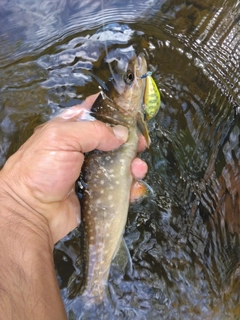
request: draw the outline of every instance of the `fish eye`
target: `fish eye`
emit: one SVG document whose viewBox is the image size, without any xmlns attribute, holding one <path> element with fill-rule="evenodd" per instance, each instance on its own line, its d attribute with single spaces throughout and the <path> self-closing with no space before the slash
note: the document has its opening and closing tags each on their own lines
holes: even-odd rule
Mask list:
<svg viewBox="0 0 240 320">
<path fill-rule="evenodd" d="M 125 75 L 124 80 L 126 84 L 131 84 L 132 83 L 134 79 L 134 75 L 133 72 L 129 71 L 127 71 L 127 73 Z"/>
</svg>

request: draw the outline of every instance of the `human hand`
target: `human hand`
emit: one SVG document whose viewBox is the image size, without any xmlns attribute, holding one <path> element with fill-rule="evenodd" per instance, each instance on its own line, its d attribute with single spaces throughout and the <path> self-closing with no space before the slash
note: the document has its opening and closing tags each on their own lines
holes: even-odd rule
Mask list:
<svg viewBox="0 0 240 320">
<path fill-rule="evenodd" d="M 127 140 L 128 133 L 125 127 L 119 126 L 111 128 L 98 121 L 78 121 L 85 109 L 90 109 L 97 95 L 94 95 L 87 98 L 82 105 L 73 107 L 63 111 L 60 115 L 48 122 L 36 128 L 34 133 L 20 148 L 16 153 L 9 158 L 1 172 L 0 177 L 2 182 L 1 187 L 7 197 L 6 201 L 11 206 L 13 201 L 14 206 L 25 208 L 23 215 L 29 212 L 29 219 L 36 225 L 41 224 L 44 218 L 46 220 L 54 243 L 63 237 L 77 226 L 80 220 L 80 207 L 78 199 L 75 192 L 75 182 L 79 176 L 84 159 L 84 153 L 96 149 L 104 151 L 108 151 L 118 147 Z M 136 157 L 132 163 L 132 173 L 135 178 L 141 179 L 145 176 L 147 169 L 146 163 Z M 144 140 L 140 137 L 139 152 L 145 148 Z"/>
</svg>

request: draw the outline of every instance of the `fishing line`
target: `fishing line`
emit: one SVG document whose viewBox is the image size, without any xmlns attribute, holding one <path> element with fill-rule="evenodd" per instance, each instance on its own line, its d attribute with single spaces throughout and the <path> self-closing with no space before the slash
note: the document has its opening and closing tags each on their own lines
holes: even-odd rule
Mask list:
<svg viewBox="0 0 240 320">
<path fill-rule="evenodd" d="M 140 77 L 140 79 L 142 79 L 152 75 L 152 73 L 153 72 L 149 71 L 147 72 Z"/>
<path fill-rule="evenodd" d="M 110 60 L 108 60 L 109 54 L 107 46 L 106 40 L 104 40 L 105 49 L 107 61 L 111 75 L 112 75 L 112 77 L 116 83 L 116 78 L 115 78 L 113 70 L 111 65 L 108 61 Z M 105 28 L 105 22 L 104 15 L 102 14 L 102 19 L 103 31 Z M 104 0 L 102 0 L 101 3 L 101 9 L 102 13 L 105 11 L 104 10 L 104 3 L 103 5 Z"/>
</svg>

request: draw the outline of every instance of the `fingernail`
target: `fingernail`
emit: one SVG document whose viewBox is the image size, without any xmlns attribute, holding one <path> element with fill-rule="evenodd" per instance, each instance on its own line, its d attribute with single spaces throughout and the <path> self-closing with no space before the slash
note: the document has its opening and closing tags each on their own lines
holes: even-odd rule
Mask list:
<svg viewBox="0 0 240 320">
<path fill-rule="evenodd" d="M 128 131 L 127 127 L 121 125 L 117 125 L 117 126 L 112 127 L 114 133 L 117 138 L 117 139 L 125 141 L 127 141 L 128 137 Z"/>
</svg>

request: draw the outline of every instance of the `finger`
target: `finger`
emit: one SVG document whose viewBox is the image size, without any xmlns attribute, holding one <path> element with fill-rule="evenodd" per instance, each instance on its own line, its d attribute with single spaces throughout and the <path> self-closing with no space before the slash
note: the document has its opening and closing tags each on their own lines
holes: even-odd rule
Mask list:
<svg viewBox="0 0 240 320">
<path fill-rule="evenodd" d="M 84 115 L 88 113 L 99 94 L 99 93 L 87 97 L 82 104 L 76 105 L 72 107 L 66 109 L 61 112 L 55 119 L 55 121 L 61 121 L 62 119 L 66 120 L 70 119 L 71 120 L 75 118 L 77 118 L 75 120 L 82 118 L 84 118 Z"/>
<path fill-rule="evenodd" d="M 134 178 L 140 180 L 144 178 L 148 170 L 148 166 L 147 166 L 146 162 L 145 162 L 139 158 L 135 158 L 132 162 L 131 167 L 131 171 Z"/>
<path fill-rule="evenodd" d="M 99 95 L 101 93 L 98 93 L 91 95 L 86 98 L 82 104 L 79 105 L 87 109 L 91 109 L 92 106 L 95 101 Z"/>
</svg>

